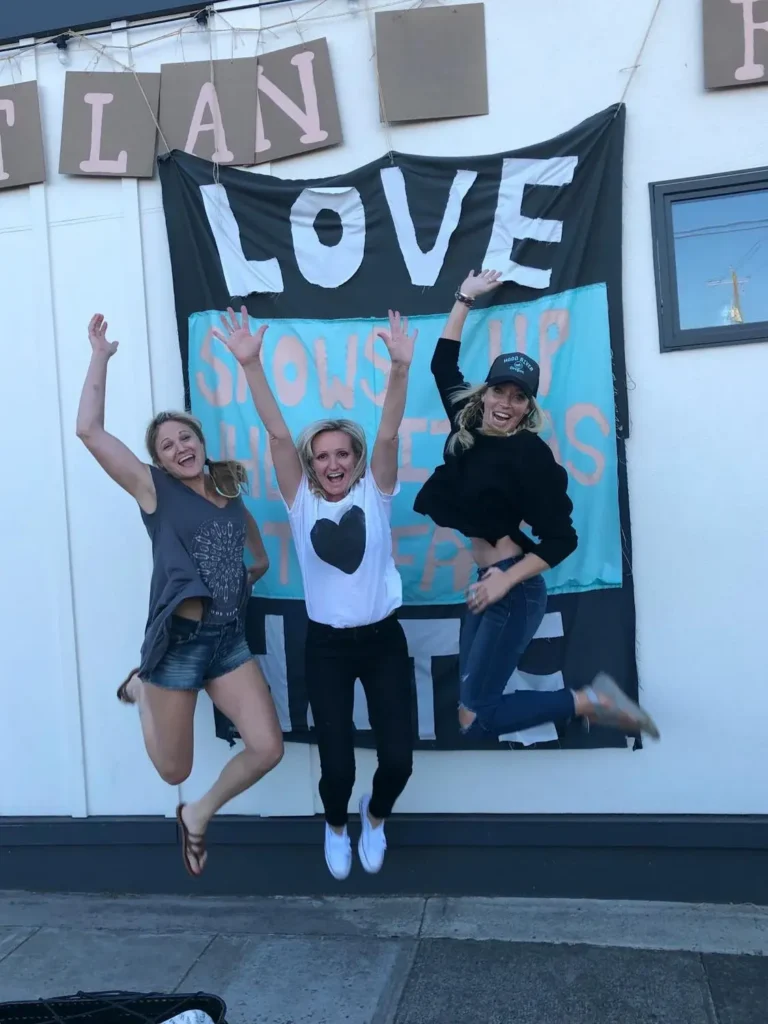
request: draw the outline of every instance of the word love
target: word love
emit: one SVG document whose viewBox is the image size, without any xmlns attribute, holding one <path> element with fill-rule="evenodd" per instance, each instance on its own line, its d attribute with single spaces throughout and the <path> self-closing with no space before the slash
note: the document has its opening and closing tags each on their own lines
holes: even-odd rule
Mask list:
<svg viewBox="0 0 768 1024">
<path fill-rule="evenodd" d="M 559 188 L 572 184 L 579 157 L 567 155 L 548 158 L 501 158 L 495 175 L 464 169 L 456 169 L 442 211 L 439 230 L 431 247 L 423 250 L 418 239 L 433 231 L 434 213 L 419 218 L 409 203 L 403 171 L 394 165 L 381 168 L 378 175 L 379 190 L 365 197 L 355 185 L 298 188 L 290 206 L 271 209 L 272 219 L 278 219 L 286 209 L 292 254 L 300 274 L 306 282 L 330 290 L 349 282 L 361 268 L 365 255 L 376 250 L 366 243 L 369 225 L 374 224 L 383 196 L 399 250 L 413 286 L 430 288 L 436 284 L 452 239 L 468 235 L 478 224 L 461 224 L 464 203 L 474 186 L 488 192 L 491 178 L 496 199 L 492 225 L 481 267 L 501 270 L 503 280 L 534 289 L 547 289 L 551 284 L 552 268 L 523 265 L 510 257 L 518 241 L 529 240 L 550 245 L 562 241 L 563 220 L 530 217 L 522 213 L 523 202 L 532 185 Z M 281 293 L 286 290 L 280 258 L 248 259 L 243 249 L 242 234 L 225 185 L 218 183 L 199 186 L 229 296 L 246 296 L 256 293 Z M 318 218 L 329 211 L 338 221 L 341 236 L 330 246 L 317 231 Z"/>
</svg>

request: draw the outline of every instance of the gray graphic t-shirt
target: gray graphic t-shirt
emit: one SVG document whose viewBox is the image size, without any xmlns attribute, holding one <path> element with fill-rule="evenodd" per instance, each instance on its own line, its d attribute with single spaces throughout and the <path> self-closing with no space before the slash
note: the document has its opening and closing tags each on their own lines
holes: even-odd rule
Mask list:
<svg viewBox="0 0 768 1024">
<path fill-rule="evenodd" d="M 154 514 L 140 513 L 153 545 L 153 569 L 147 625 L 142 651 L 140 673 L 150 672 L 156 666 L 167 649 L 169 618 L 182 601 L 188 598 L 201 598 L 204 603 L 204 621 L 221 625 L 243 616 L 248 597 L 247 576 L 244 560 L 246 533 L 246 514 L 242 499 L 230 499 L 223 508 L 219 508 L 164 471 L 151 466 L 158 504 Z"/>
<path fill-rule="evenodd" d="M 244 580 L 244 548 L 246 536 L 244 515 L 233 512 L 231 500 L 224 510 L 212 509 L 220 514 L 201 523 L 194 534 L 191 551 L 199 576 L 210 592 L 212 600 L 206 612 L 205 619 L 214 622 L 226 622 L 237 616 L 241 600 Z"/>
</svg>

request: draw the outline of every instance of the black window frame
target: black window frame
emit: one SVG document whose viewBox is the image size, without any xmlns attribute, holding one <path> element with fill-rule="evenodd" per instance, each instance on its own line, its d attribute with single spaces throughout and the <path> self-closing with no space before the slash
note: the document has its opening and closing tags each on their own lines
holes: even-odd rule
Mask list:
<svg viewBox="0 0 768 1024">
<path fill-rule="evenodd" d="M 680 325 L 674 237 L 671 207 L 673 202 L 692 199 L 713 198 L 764 189 L 768 192 L 768 166 L 752 169 L 649 183 L 654 266 L 659 333 L 659 345 L 661 353 L 755 343 L 768 341 L 768 321 L 712 327 L 681 329 Z"/>
</svg>

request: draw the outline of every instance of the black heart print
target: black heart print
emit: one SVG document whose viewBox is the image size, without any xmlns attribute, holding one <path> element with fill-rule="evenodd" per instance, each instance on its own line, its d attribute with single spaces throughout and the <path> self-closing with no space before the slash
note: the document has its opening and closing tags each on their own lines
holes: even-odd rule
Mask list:
<svg viewBox="0 0 768 1024">
<path fill-rule="evenodd" d="M 313 548 L 320 559 L 349 575 L 357 571 L 363 559 L 366 545 L 366 523 L 364 509 L 354 504 L 336 523 L 326 518 L 318 519 L 312 528 L 310 535 Z"/>
</svg>

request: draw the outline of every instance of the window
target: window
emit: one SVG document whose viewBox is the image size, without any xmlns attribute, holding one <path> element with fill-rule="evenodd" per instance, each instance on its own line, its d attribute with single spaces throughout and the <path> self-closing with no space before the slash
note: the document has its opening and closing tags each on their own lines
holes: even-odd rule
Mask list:
<svg viewBox="0 0 768 1024">
<path fill-rule="evenodd" d="M 650 184 L 652 226 L 661 352 L 768 340 L 768 167 L 746 171 Z"/>
</svg>

